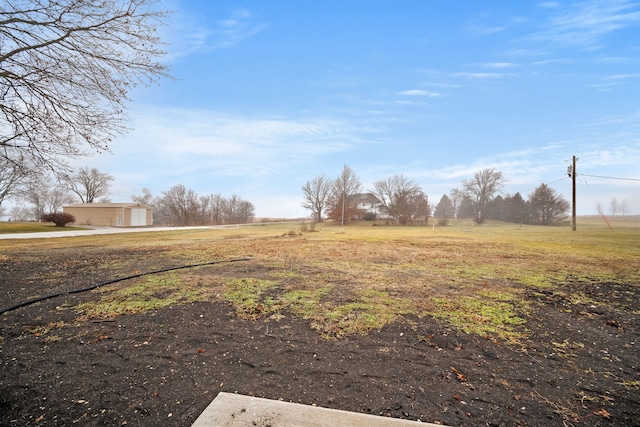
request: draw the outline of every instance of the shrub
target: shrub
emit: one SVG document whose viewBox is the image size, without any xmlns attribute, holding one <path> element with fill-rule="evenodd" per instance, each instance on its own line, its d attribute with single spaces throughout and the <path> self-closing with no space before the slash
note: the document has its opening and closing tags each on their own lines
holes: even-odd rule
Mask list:
<svg viewBox="0 0 640 427">
<path fill-rule="evenodd" d="M 63 227 L 70 223 L 75 222 L 75 217 L 69 213 L 61 212 L 52 213 L 46 214 L 42 216 L 42 222 L 53 222 L 56 227 Z"/>
<path fill-rule="evenodd" d="M 316 224 L 318 224 L 314 221 L 308 222 L 303 220 L 300 225 L 300 231 L 301 233 L 310 232 L 315 232 L 316 230 Z"/>
</svg>

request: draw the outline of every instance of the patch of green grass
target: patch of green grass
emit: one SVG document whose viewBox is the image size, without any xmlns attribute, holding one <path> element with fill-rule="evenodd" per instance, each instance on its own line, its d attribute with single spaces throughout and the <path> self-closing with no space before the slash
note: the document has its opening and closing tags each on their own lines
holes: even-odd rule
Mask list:
<svg viewBox="0 0 640 427">
<path fill-rule="evenodd" d="M 81 318 L 111 318 L 126 314 L 136 314 L 165 307 L 173 304 L 194 302 L 209 299 L 211 295 L 207 288 L 195 285 L 188 286 L 176 274 L 161 274 L 157 275 L 146 276 L 135 284 L 104 294 L 99 301 L 80 304 L 74 308 Z"/>
<path fill-rule="evenodd" d="M 510 341 L 516 342 L 524 336 L 523 332 L 517 331 L 516 327 L 523 325 L 527 322 L 518 312 L 516 304 L 509 300 L 499 300 L 480 298 L 476 296 L 459 296 L 454 298 L 444 298 L 434 297 L 430 299 L 435 306 L 434 310 L 427 313 L 437 318 L 445 320 L 465 332 L 482 336 L 492 339 L 498 338 Z"/>
<path fill-rule="evenodd" d="M 285 307 L 293 313 L 305 319 L 310 319 L 317 315 L 320 310 L 322 297 L 330 293 L 331 288 L 327 287 L 310 290 L 292 290 L 287 292 L 281 297 L 281 301 L 283 308 Z"/>
<path fill-rule="evenodd" d="M 246 319 L 255 319 L 265 314 L 272 313 L 277 305 L 273 298 L 265 300 L 262 297 L 264 293 L 273 289 L 277 286 L 277 282 L 252 278 L 244 278 L 240 279 L 231 279 L 226 281 L 223 296 L 225 299 L 234 305 L 239 316 Z"/>
<path fill-rule="evenodd" d="M 237 315 L 242 318 L 254 320 L 288 312 L 307 320 L 311 320 L 312 327 L 326 337 L 340 337 L 352 334 L 365 334 L 371 330 L 380 328 L 396 319 L 398 315 L 412 312 L 411 303 L 408 299 L 392 297 L 387 292 L 368 289 L 357 292 L 349 302 L 342 304 L 324 300 L 331 292 L 330 286 L 313 289 L 303 289 L 283 290 L 278 288 L 278 283 L 271 281 L 245 278 L 229 280 L 225 285 L 224 298 L 235 306 Z"/>
<path fill-rule="evenodd" d="M 367 289 L 357 293 L 353 301 L 345 304 L 333 306 L 329 304 L 323 306 L 319 316 L 314 319 L 312 325 L 326 336 L 339 337 L 354 334 L 365 334 L 372 330 L 379 329 L 392 322 L 400 315 L 412 312 L 415 308 L 409 299 L 393 297 L 386 292 L 371 289 Z"/>
</svg>

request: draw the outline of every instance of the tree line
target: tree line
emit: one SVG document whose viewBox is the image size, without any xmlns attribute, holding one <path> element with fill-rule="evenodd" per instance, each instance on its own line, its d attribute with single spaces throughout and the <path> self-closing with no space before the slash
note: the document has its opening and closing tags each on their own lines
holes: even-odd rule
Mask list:
<svg viewBox="0 0 640 427">
<path fill-rule="evenodd" d="M 321 174 L 303 185 L 303 207 L 309 210 L 314 221 L 319 222 L 326 218 L 344 223 L 353 220 L 386 218 L 398 225 L 413 224 L 427 224 L 431 216 L 441 225 L 447 225 L 452 218 L 471 219 L 477 224 L 482 224 L 488 220 L 498 220 L 526 224 L 550 225 L 564 223 L 570 204 L 552 188 L 543 183 L 532 192 L 526 201 L 519 193 L 502 197 L 501 192 L 506 180 L 502 172 L 492 168 L 483 169 L 475 173 L 473 178 L 463 180 L 461 189 L 452 189 L 449 195 L 443 195 L 436 206 L 430 205 L 428 197 L 423 190 L 414 180 L 399 174 L 373 182 L 372 188 L 363 193 L 360 180 L 351 168 L 345 164 L 339 177 L 332 180 Z"/>
<path fill-rule="evenodd" d="M 102 172 L 95 168 L 90 169 L 86 167 L 80 168 L 77 172 L 70 174 L 59 174 L 54 176 L 47 174 L 38 174 L 12 165 L 0 159 L 0 215 L 2 211 L 2 203 L 7 199 L 15 200 L 19 204 L 12 208 L 9 214 L 13 220 L 22 221 L 40 221 L 44 215 L 59 213 L 65 205 L 79 203 L 110 202 L 109 193 L 111 182 L 115 179 L 112 175 Z"/>
<path fill-rule="evenodd" d="M 114 177 L 95 168 L 91 169 L 85 167 L 70 175 L 58 175 L 56 179 L 51 176 L 26 173 L 20 168 L 0 168 L 0 214 L 2 214 L 2 201 L 11 198 L 19 203 L 8 212 L 12 219 L 18 221 L 40 221 L 43 217 L 51 218 L 51 215 L 60 213 L 65 205 L 80 203 L 110 203 L 109 193 Z M 132 202 L 148 205 L 154 208 L 154 224 L 181 226 L 231 224 L 252 222 L 254 215 L 254 205 L 235 194 L 228 197 L 217 194 L 202 196 L 182 185 L 175 185 L 158 197 L 154 197 L 148 189 L 143 189 L 141 195 L 131 195 Z"/>
<path fill-rule="evenodd" d="M 255 209 L 253 204 L 234 194 L 228 197 L 219 194 L 199 195 L 194 191 L 187 188 L 183 185 L 176 185 L 163 192 L 161 197 L 154 197 L 147 188 L 143 188 L 142 194 L 130 196 L 134 202 L 151 206 L 153 206 L 154 224 L 177 226 L 218 225 L 223 224 L 238 224 L 251 222 L 255 216 Z"/>
</svg>

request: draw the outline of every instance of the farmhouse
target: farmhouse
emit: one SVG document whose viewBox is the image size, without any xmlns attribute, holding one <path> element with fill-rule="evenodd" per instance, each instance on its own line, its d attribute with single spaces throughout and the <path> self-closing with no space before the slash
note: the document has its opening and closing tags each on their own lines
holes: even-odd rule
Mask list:
<svg viewBox="0 0 640 427">
<path fill-rule="evenodd" d="M 153 222 L 153 208 L 146 205 L 134 203 L 82 203 L 63 207 L 63 211 L 72 215 L 75 217 L 75 224 L 82 225 L 106 226 L 117 227 L 132 227 L 151 226 Z"/>
<path fill-rule="evenodd" d="M 370 193 L 359 193 L 352 196 L 352 200 L 355 202 L 357 214 L 356 215 L 356 219 L 373 219 L 378 218 L 384 216 L 380 206 L 380 202 L 377 197 Z"/>
</svg>

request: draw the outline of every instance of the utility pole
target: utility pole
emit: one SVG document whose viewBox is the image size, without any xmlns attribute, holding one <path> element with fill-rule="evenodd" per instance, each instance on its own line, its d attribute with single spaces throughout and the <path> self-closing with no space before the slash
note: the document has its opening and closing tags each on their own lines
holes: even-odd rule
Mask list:
<svg viewBox="0 0 640 427">
<path fill-rule="evenodd" d="M 572 165 L 568 169 L 568 174 L 572 179 L 572 231 L 576 231 L 576 174 L 577 176 L 576 169 L 576 161 L 578 160 L 575 155 L 572 158 Z"/>
</svg>

